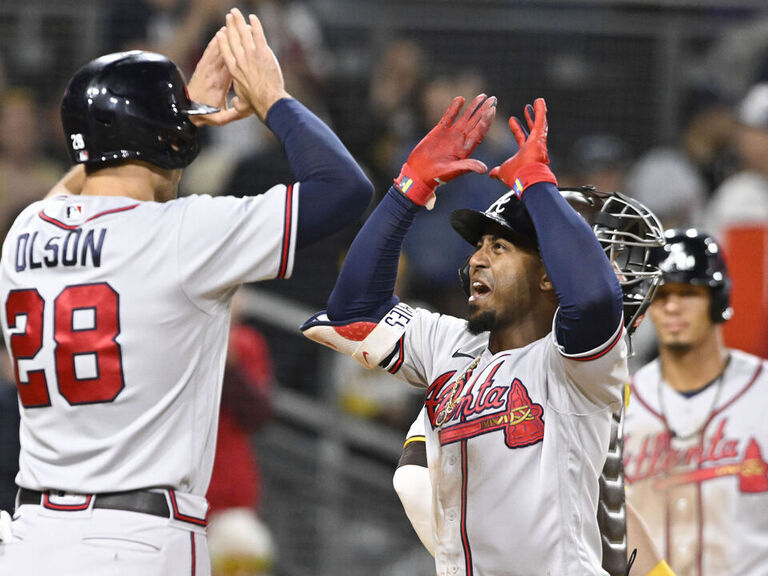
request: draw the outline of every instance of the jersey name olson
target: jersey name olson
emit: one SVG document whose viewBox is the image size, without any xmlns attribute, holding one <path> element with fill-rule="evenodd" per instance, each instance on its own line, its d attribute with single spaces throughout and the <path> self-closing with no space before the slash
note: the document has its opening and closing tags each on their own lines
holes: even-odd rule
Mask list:
<svg viewBox="0 0 768 576">
<path fill-rule="evenodd" d="M 44 239 L 38 239 L 39 232 L 19 234 L 16 242 L 15 267 L 17 272 L 45 267 L 50 268 L 60 266 L 86 266 L 90 262 L 93 267 L 100 267 L 102 251 L 106 234 L 106 228 L 86 230 L 78 228 L 59 236 L 50 236 L 43 245 Z"/>
</svg>

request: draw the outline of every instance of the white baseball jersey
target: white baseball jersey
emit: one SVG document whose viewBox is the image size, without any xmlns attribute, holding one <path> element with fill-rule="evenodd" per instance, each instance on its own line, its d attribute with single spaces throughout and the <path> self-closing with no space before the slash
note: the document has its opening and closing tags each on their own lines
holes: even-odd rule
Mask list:
<svg viewBox="0 0 768 576">
<path fill-rule="evenodd" d="M 2 330 L 18 377 L 21 412 L 21 455 L 17 484 L 30 489 L 90 493 L 121 491 L 151 487 L 169 487 L 202 499 L 206 492 L 213 464 L 221 383 L 225 362 L 232 294 L 241 283 L 290 275 L 293 263 L 299 190 L 298 185 L 274 187 L 263 195 L 248 198 L 189 196 L 162 203 L 142 202 L 120 197 L 62 196 L 32 204 L 16 219 L 3 246 L 0 285 Z"/>
<path fill-rule="evenodd" d="M 627 381 L 626 347 L 621 326 L 605 346 L 577 356 L 564 355 L 551 334 L 524 347 L 492 354 L 488 350 L 488 333 L 473 336 L 466 329 L 466 321 L 417 309 L 387 369 L 413 384 L 427 387 L 425 405 L 426 451 L 434 493 L 435 558 L 438 575 L 495 576 L 602 575 L 600 535 L 597 524 L 598 479 L 604 463 L 609 442 L 612 412 L 620 406 L 622 384 Z"/>
<path fill-rule="evenodd" d="M 768 421 L 766 417 L 766 401 L 768 397 L 768 367 L 762 359 L 737 350 L 731 350 L 729 363 L 722 377 L 694 396 L 687 397 L 677 392 L 662 380 L 659 361 L 655 360 L 638 371 L 633 378 L 631 399 L 625 418 L 624 463 L 628 499 L 647 523 L 657 546 L 678 576 L 765 576 L 768 572 L 768 463 Z"/>
</svg>

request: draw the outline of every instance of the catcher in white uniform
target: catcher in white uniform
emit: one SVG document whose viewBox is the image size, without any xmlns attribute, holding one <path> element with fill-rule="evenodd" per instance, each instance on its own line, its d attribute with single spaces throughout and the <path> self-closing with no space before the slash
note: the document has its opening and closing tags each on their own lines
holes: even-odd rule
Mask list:
<svg viewBox="0 0 768 576">
<path fill-rule="evenodd" d="M 468 157 L 483 137 L 493 115 L 495 99 L 480 95 L 459 115 L 464 99 L 456 98 L 441 121 L 413 150 L 400 175 L 353 242 L 326 310 L 303 325 L 306 336 L 353 355 L 370 368 L 379 365 L 408 382 L 427 389 L 423 419 L 434 500 L 434 555 L 438 575 L 566 575 L 603 574 L 596 512 L 599 476 L 606 455 L 613 411 L 619 407 L 627 371 L 621 287 L 609 260 L 591 229 L 556 188 L 556 179 L 548 167 L 546 107 L 542 98 L 524 110 L 529 134 L 515 117 L 509 120 L 520 151 L 489 174 L 512 188 L 483 213 L 470 210 L 455 211 L 451 220 L 455 229 L 476 248 L 462 272 L 469 294 L 469 321 L 407 307 L 392 295 L 399 249 L 409 224 L 421 206 L 429 206 L 437 186 L 467 171 L 485 172 L 485 165 Z M 638 315 L 657 275 L 640 259 L 635 261 Z"/>
<path fill-rule="evenodd" d="M 180 70 L 164 56 L 137 51 L 108 55 L 90 62 L 73 76 L 62 101 L 62 119 L 73 160 L 86 166 L 63 182 L 81 195 L 54 195 L 23 210 L 13 225 L 3 246 L 0 288 L 2 329 L 16 373 L 21 413 L 20 487 L 12 527 L 0 544 L 0 573 L 40 575 L 210 575 L 205 533 L 207 506 L 205 496 L 214 459 L 219 400 L 226 355 L 231 297 L 241 283 L 291 275 L 295 251 L 359 218 L 371 198 L 372 187 L 343 145 L 320 120 L 285 92 L 282 75 L 257 19 L 233 10 L 206 50 L 190 82 L 189 93 L 198 100 L 222 106 L 222 110 L 191 101 Z M 181 170 L 193 160 L 199 148 L 194 120 L 220 124 L 255 112 L 282 142 L 298 181 L 252 197 L 176 197 Z M 229 109 L 224 99 L 232 83 L 238 98 Z"/>
<path fill-rule="evenodd" d="M 724 346 L 719 326 L 732 315 L 729 303 L 730 281 L 720 247 L 710 235 L 695 229 L 679 229 L 666 232 L 666 245 L 652 253 L 652 260 L 661 268 L 664 281 L 648 311 L 657 333 L 659 356 L 633 375 L 631 401 L 625 418 L 624 462 L 628 500 L 646 521 L 659 548 L 679 576 L 762 576 L 768 573 L 768 431 L 765 415 L 765 391 L 768 386 L 768 367 L 763 359 Z"/>
</svg>

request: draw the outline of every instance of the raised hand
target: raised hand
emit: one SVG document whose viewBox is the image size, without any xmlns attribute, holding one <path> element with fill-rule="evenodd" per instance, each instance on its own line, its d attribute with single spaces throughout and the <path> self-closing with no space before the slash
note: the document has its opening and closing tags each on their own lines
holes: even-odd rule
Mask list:
<svg viewBox="0 0 768 576">
<path fill-rule="evenodd" d="M 220 50 L 218 41 L 215 36 L 209 43 L 196 67 L 188 84 L 188 92 L 191 100 L 218 107 L 220 111 L 212 114 L 196 115 L 190 116 L 190 120 L 197 125 L 223 125 L 253 114 L 253 110 L 248 103 L 239 103 L 237 95 L 230 106 L 227 102 L 227 95 L 232 84 L 232 77 L 225 63 Z"/>
<path fill-rule="evenodd" d="M 557 181 L 555 176 L 549 168 L 549 159 L 547 146 L 548 126 L 546 116 L 546 104 L 543 98 L 537 98 L 532 106 L 527 104 L 524 111 L 530 135 L 520 121 L 514 116 L 509 119 L 509 125 L 519 147 L 517 153 L 502 164 L 492 169 L 489 177 L 500 179 L 520 197 L 530 185 L 540 182 L 550 182 L 556 185 Z"/>
<path fill-rule="evenodd" d="M 268 45 L 260 22 L 255 15 L 249 15 L 249 24 L 237 8 L 233 8 L 226 16 L 226 27 L 218 32 L 216 36 L 221 53 L 227 68 L 233 79 L 235 92 L 239 101 L 232 104 L 239 109 L 248 104 L 263 121 L 271 106 L 278 100 L 290 96 L 285 90 L 283 76 L 278 62 L 273 52 Z"/>
<path fill-rule="evenodd" d="M 480 94 L 474 98 L 463 114 L 457 119 L 466 99 L 456 96 L 439 122 L 413 149 L 395 181 L 397 188 L 413 202 L 431 209 L 435 199 L 434 190 L 440 185 L 468 172 L 485 173 L 488 169 L 481 161 L 469 158 L 488 132 L 496 113 L 496 98 Z"/>
</svg>

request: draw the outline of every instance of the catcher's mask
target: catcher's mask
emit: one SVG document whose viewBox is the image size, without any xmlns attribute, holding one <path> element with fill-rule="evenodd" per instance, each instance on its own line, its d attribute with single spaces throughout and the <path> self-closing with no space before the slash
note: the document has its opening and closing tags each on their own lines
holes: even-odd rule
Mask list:
<svg viewBox="0 0 768 576">
<path fill-rule="evenodd" d="M 141 160 L 165 169 L 184 168 L 193 161 L 199 150 L 197 129 L 188 116 L 213 113 L 219 110 L 190 100 L 182 73 L 174 63 L 163 55 L 136 50 L 105 55 L 86 64 L 69 80 L 61 105 L 61 116 L 69 153 L 74 162 L 94 166 L 114 164 L 129 159 Z"/>
<path fill-rule="evenodd" d="M 657 265 L 650 260 L 651 250 L 664 245 L 664 230 L 657 217 L 641 203 L 618 192 L 601 192 L 590 186 L 575 188 L 560 188 L 560 193 L 591 227 L 606 254 L 617 270 L 623 294 L 624 322 L 628 335 L 632 334 L 639 324 L 661 281 L 661 273 Z M 538 240 L 534 225 L 522 201 L 511 191 L 498 199 L 484 212 L 467 209 L 456 210 L 451 215 L 451 223 L 454 229 L 473 246 L 477 245 L 489 222 L 501 228 L 504 236 L 519 246 L 538 249 Z M 469 296 L 469 257 L 459 269 L 459 275 L 464 292 Z"/>
<path fill-rule="evenodd" d="M 651 263 L 659 267 L 664 282 L 708 286 L 711 292 L 710 318 L 715 323 L 723 323 L 732 317 L 733 311 L 730 305 L 730 296 L 731 284 L 726 265 L 719 246 L 713 237 L 704 232 L 692 228 L 690 229 L 671 229 L 666 231 L 665 236 L 666 242 L 664 246 L 654 249 L 651 254 Z"/>
</svg>

